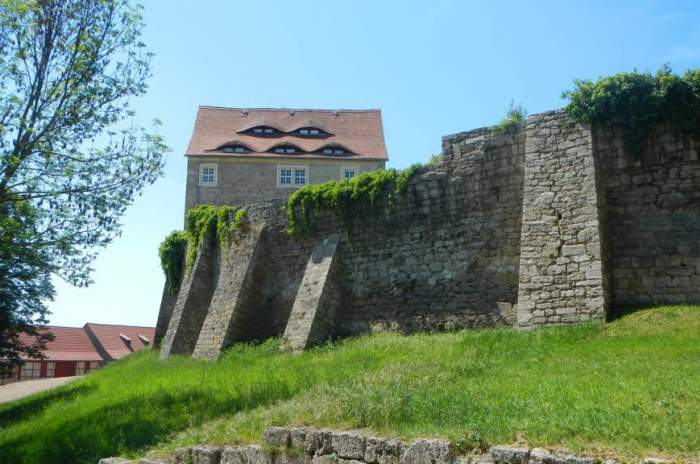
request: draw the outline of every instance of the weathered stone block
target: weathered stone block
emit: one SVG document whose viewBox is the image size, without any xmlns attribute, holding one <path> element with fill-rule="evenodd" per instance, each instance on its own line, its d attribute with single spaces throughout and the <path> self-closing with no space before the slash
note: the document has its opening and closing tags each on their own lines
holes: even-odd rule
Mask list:
<svg viewBox="0 0 700 464">
<path fill-rule="evenodd" d="M 192 448 L 192 464 L 219 464 L 222 450 L 220 447 L 206 446 L 201 447 L 196 447 Z"/>
<path fill-rule="evenodd" d="M 497 464 L 527 464 L 529 458 L 530 452 L 529 448 L 504 446 L 494 446 L 489 449 L 489 453 L 493 460 Z"/>
<path fill-rule="evenodd" d="M 175 464 L 191 464 L 193 459 L 192 452 L 192 447 L 185 447 L 183 448 L 179 448 L 175 449 L 172 457 Z"/>
<path fill-rule="evenodd" d="M 296 449 L 305 450 L 306 433 L 306 429 L 302 428 L 290 428 L 290 447 Z"/>
<path fill-rule="evenodd" d="M 306 430 L 304 442 L 304 449 L 306 453 L 320 455 L 325 455 L 333 452 L 331 433 L 330 431 L 309 429 L 311 430 Z"/>
<path fill-rule="evenodd" d="M 118 457 L 109 457 L 107 458 L 103 458 L 98 461 L 98 464 L 131 464 L 134 462 L 132 461 L 124 458 Z"/>
<path fill-rule="evenodd" d="M 272 454 L 272 464 L 311 464 L 312 460 L 312 456 L 306 453 L 302 450 L 284 449 L 286 450 L 279 450 Z"/>
<path fill-rule="evenodd" d="M 265 430 L 264 435 L 264 441 L 268 446 L 281 447 L 285 448 L 290 446 L 290 429 L 285 427 L 270 427 Z"/>
<path fill-rule="evenodd" d="M 220 464 L 272 464 L 272 457 L 269 451 L 257 445 L 248 445 L 250 446 L 234 447 L 227 447 L 223 449 L 221 456 Z"/>
<path fill-rule="evenodd" d="M 333 450 L 339 457 L 349 459 L 356 459 L 360 460 L 364 458 L 365 452 L 365 437 L 356 433 L 348 432 L 335 432 L 331 434 L 331 441 Z"/>
<path fill-rule="evenodd" d="M 383 439 L 382 438 L 368 437 L 365 442 L 365 448 L 364 461 L 369 464 L 398 464 L 401 452 L 401 442 L 397 440 Z"/>
<path fill-rule="evenodd" d="M 400 457 L 400 464 L 450 464 L 455 457 L 449 441 L 445 440 L 431 439 L 418 440 L 403 448 Z"/>
<path fill-rule="evenodd" d="M 595 464 L 596 460 L 592 458 L 580 457 L 570 454 L 565 454 L 553 453 L 541 448 L 535 448 L 530 451 L 530 456 L 529 463 L 532 464 Z"/>
</svg>

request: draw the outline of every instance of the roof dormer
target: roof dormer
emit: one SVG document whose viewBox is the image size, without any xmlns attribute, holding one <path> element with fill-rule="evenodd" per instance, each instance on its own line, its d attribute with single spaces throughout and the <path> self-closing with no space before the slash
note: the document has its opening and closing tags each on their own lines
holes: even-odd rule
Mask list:
<svg viewBox="0 0 700 464">
<path fill-rule="evenodd" d="M 250 135 L 258 137 L 279 137 L 286 134 L 284 132 L 278 129 L 271 126 L 259 125 L 260 126 L 255 126 L 240 132 L 238 132 L 246 135 Z"/>
<path fill-rule="evenodd" d="M 351 156 L 356 154 L 341 145 L 335 144 L 331 145 L 326 145 L 320 148 L 316 153 L 321 155 L 328 156 Z"/>
<path fill-rule="evenodd" d="M 253 151 L 249 147 L 243 144 L 239 143 L 228 143 L 217 148 L 216 151 L 221 151 L 225 153 L 250 153 Z"/>
<path fill-rule="evenodd" d="M 298 154 L 305 153 L 305 151 L 295 145 L 291 144 L 282 144 L 271 147 L 268 152 L 276 154 L 285 155 L 293 155 Z"/>
<path fill-rule="evenodd" d="M 310 138 L 326 138 L 332 135 L 326 131 L 317 127 L 309 126 L 307 127 L 302 127 L 295 130 L 290 133 L 292 135 L 297 137 Z"/>
</svg>

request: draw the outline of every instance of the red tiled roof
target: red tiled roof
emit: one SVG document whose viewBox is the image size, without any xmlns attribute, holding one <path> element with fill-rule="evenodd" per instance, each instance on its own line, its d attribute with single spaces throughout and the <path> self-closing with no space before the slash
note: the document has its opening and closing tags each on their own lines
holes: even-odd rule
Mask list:
<svg viewBox="0 0 700 464">
<path fill-rule="evenodd" d="M 83 328 L 70 327 L 48 326 L 47 328 L 55 337 L 53 341 L 49 341 L 43 353 L 49 360 L 60 361 L 100 361 L 103 359 L 98 352 Z M 32 337 L 22 334 L 19 339 L 26 344 L 32 344 L 34 341 Z"/>
<path fill-rule="evenodd" d="M 343 158 L 358 159 L 387 160 L 381 114 L 381 110 L 321 110 L 299 109 L 252 109 L 200 106 L 186 156 L 218 156 L 252 158 L 305 158 L 328 159 L 332 157 L 314 153 L 328 146 L 341 146 L 353 153 Z M 299 137 L 287 134 L 303 127 L 315 127 L 332 134 L 325 138 L 311 138 Z M 268 126 L 274 128 L 286 134 L 277 137 L 266 137 L 240 133 L 257 126 Z M 308 153 L 284 155 L 266 152 L 277 146 L 286 144 L 293 145 Z M 244 154 L 226 153 L 218 149 L 225 144 L 243 144 L 253 152 Z"/>
<path fill-rule="evenodd" d="M 103 350 L 112 359 L 119 359 L 129 354 L 134 351 L 137 351 L 153 343 L 155 332 L 155 328 L 151 327 L 146 327 L 119 325 L 87 323 L 85 326 L 86 331 L 93 334 L 99 351 Z M 144 337 L 148 343 L 144 343 Z M 121 335 L 125 335 L 124 339 Z"/>
</svg>

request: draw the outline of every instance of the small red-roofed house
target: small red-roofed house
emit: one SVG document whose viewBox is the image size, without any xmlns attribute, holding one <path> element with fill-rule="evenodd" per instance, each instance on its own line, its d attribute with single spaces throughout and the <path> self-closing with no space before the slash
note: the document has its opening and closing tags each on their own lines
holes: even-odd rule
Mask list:
<svg viewBox="0 0 700 464">
<path fill-rule="evenodd" d="M 47 326 L 48 331 L 54 335 L 54 340 L 48 342 L 43 352 L 45 359 L 24 359 L 22 364 L 10 375 L 5 377 L 0 377 L 0 385 L 16 381 L 23 380 L 81 375 L 103 366 L 107 362 L 117 360 L 133 352 L 151 345 L 155 330 L 151 327 L 142 327 L 88 323 L 81 327 L 71 327 Z M 21 340 L 28 345 L 33 343 L 32 337 L 22 335 Z"/>
<path fill-rule="evenodd" d="M 87 323 L 84 327 L 85 331 L 92 341 L 95 347 L 105 361 L 117 360 L 135 351 L 142 349 L 151 345 L 154 337 L 155 328 L 149 327 L 145 327 L 118 325 Z"/>
</svg>

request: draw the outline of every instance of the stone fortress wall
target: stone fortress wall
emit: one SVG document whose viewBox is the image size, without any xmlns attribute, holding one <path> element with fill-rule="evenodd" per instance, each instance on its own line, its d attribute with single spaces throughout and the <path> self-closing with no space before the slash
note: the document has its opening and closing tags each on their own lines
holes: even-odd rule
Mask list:
<svg viewBox="0 0 700 464">
<path fill-rule="evenodd" d="M 283 335 L 283 347 L 299 351 L 328 337 L 387 330 L 416 331 L 509 325 L 521 328 L 603 319 L 613 305 L 700 302 L 700 141 L 657 130 L 640 160 L 625 152 L 619 135 L 573 123 L 562 111 L 533 115 L 515 132 L 496 134 L 483 129 L 443 137 L 442 162 L 413 176 L 405 194 L 394 197 L 393 206 L 380 211 L 369 210 L 357 220 L 344 224 L 330 211 L 319 212 L 314 233 L 303 236 L 288 236 L 284 199 L 247 205 L 249 225 L 237 233 L 230 248 L 222 250 L 211 236 L 206 239 L 191 272 L 184 278 L 176 297 L 164 294 L 157 332 L 162 338 L 161 355 L 184 354 L 212 360 L 230 343 Z"/>
</svg>

